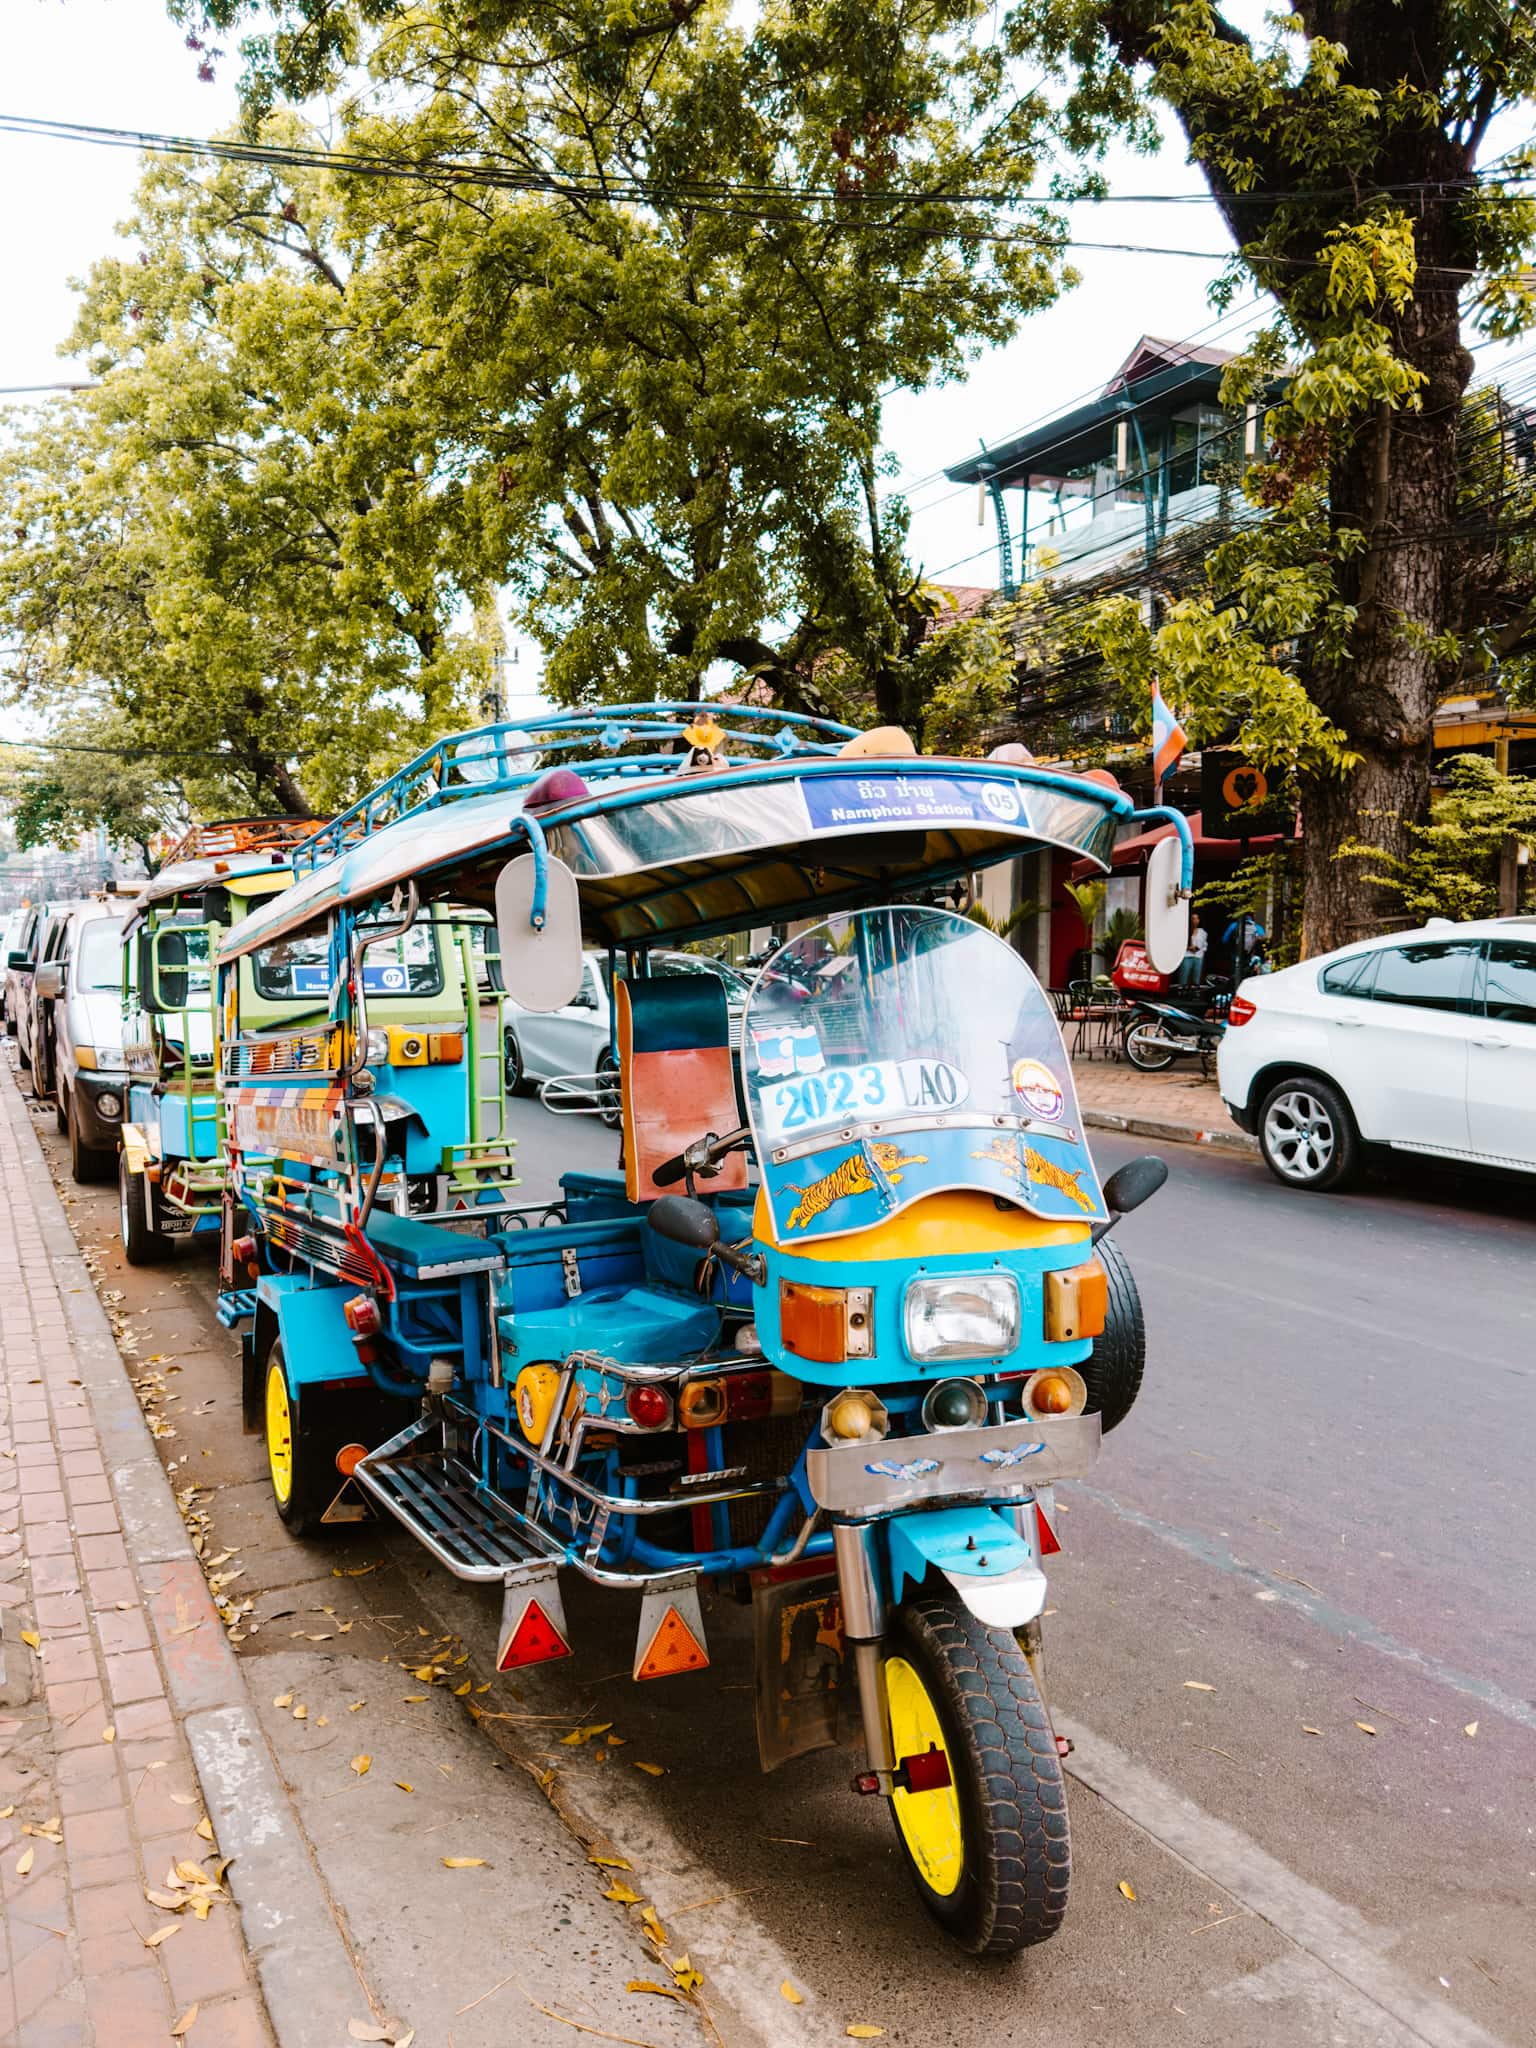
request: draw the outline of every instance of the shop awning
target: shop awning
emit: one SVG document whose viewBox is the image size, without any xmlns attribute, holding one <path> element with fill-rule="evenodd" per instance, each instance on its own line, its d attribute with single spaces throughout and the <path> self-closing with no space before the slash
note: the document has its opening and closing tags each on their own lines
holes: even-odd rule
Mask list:
<svg viewBox="0 0 1536 2048">
<path fill-rule="evenodd" d="M 1189 816 L 1196 861 L 1235 863 L 1244 858 L 1272 851 L 1285 842 L 1282 835 L 1272 834 L 1256 836 L 1246 841 L 1236 839 L 1206 837 L 1203 831 L 1202 814 L 1197 812 Z M 1113 868 L 1118 870 L 1143 866 L 1154 844 L 1174 833 L 1172 825 L 1165 825 L 1129 838 L 1115 847 L 1111 858 Z M 1091 860 L 1075 862 L 1072 873 L 1075 880 L 1100 872 Z"/>
</svg>

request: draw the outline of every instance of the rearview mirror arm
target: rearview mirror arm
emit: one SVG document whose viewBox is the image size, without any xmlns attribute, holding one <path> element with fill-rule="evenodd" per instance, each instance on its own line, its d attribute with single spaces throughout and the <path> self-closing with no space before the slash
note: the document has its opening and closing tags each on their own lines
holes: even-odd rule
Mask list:
<svg viewBox="0 0 1536 2048">
<path fill-rule="evenodd" d="M 1186 897 L 1192 895 L 1194 879 L 1193 871 L 1194 857 L 1193 835 L 1186 814 L 1168 806 L 1154 806 L 1135 812 L 1128 822 L 1133 826 L 1145 829 L 1164 824 L 1172 824 L 1181 846 L 1181 869 L 1180 894 Z"/>
</svg>

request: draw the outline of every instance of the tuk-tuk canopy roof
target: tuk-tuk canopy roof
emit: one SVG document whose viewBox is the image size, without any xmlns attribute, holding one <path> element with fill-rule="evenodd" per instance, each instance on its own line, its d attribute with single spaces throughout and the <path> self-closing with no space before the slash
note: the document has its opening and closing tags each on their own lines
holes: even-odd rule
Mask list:
<svg viewBox="0 0 1536 2048">
<path fill-rule="evenodd" d="M 298 850 L 294 885 L 232 928 L 221 953 L 233 958 L 315 922 L 335 908 L 381 902 L 412 880 L 424 905 L 447 897 L 490 908 L 500 866 L 525 848 L 524 806 L 578 881 L 584 940 L 593 946 L 643 946 L 815 915 L 946 881 L 1040 847 L 1058 847 L 1108 868 L 1116 821 L 1132 813 L 1130 797 L 1106 783 L 1010 762 L 843 750 L 860 737 L 848 727 L 709 705 L 631 705 L 446 739 Z M 725 727 L 702 765 L 691 768 L 689 735 L 713 719 Z M 366 820 L 397 807 L 412 783 L 421 794 L 414 805 L 367 832 Z M 657 735 L 683 751 L 625 753 Z M 745 723 L 771 716 L 775 731 Z M 550 766 L 574 771 L 551 783 Z"/>
<path fill-rule="evenodd" d="M 291 871 L 291 851 L 275 850 L 178 861 L 165 866 L 134 895 L 124 936 L 129 938 L 152 912 L 185 897 L 195 897 L 214 887 L 248 884 L 254 877 L 280 888 Z"/>
</svg>

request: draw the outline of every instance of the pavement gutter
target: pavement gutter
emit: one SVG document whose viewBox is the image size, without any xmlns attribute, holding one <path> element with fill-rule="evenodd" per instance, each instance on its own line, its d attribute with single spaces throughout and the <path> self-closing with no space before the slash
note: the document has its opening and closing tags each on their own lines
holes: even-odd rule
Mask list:
<svg viewBox="0 0 1536 2048">
<path fill-rule="evenodd" d="M 373 2010 L 372 1998 L 311 1856 L 304 1830 L 260 1727 L 240 1665 L 228 1642 L 93 1282 L 80 1253 L 20 1091 L 11 1087 L 11 1113 L 36 1164 L 27 1188 L 60 1290 L 134 1574 L 141 1587 L 176 1719 L 184 1731 L 222 1855 L 233 1859 L 226 1875 L 278 2048 L 332 2048 L 348 2039 L 348 2020 Z"/>
<path fill-rule="evenodd" d="M 1256 1138 L 1235 1129 L 1204 1130 L 1188 1124 L 1083 1107 L 1081 1112 L 1083 1121 L 1088 1127 L 1107 1130 L 1169 1142 L 1189 1143 L 1248 1156 L 1258 1156 L 1259 1148 Z"/>
</svg>

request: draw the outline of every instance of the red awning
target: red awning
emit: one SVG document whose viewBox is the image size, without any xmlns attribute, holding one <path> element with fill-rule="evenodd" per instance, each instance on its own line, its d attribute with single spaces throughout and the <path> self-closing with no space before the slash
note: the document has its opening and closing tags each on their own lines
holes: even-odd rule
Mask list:
<svg viewBox="0 0 1536 2048">
<path fill-rule="evenodd" d="M 1189 820 L 1197 860 L 1235 863 L 1245 857 L 1271 851 L 1284 842 L 1282 835 L 1256 836 L 1245 842 L 1237 839 L 1209 838 L 1203 834 L 1201 813 L 1192 813 Z M 1169 823 L 1123 841 L 1114 848 L 1111 865 L 1116 869 L 1142 866 L 1156 843 L 1172 834 L 1175 828 Z M 1083 859 L 1074 864 L 1072 872 L 1074 880 L 1100 872 L 1095 863 Z"/>
</svg>

